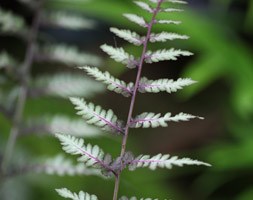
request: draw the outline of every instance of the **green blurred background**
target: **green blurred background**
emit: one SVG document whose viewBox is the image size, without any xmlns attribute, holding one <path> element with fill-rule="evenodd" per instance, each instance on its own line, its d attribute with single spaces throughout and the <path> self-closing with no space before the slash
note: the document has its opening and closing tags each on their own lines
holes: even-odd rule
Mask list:
<svg viewBox="0 0 253 200">
<path fill-rule="evenodd" d="M 151 49 L 176 47 L 192 51 L 195 55 L 189 58 L 182 58 L 177 61 L 164 62 L 145 66 L 142 74 L 151 79 L 189 77 L 199 82 L 175 94 L 139 94 L 136 101 L 135 113 L 148 112 L 174 113 L 183 112 L 204 116 L 205 120 L 194 120 L 182 123 L 171 123 L 168 128 L 146 129 L 131 130 L 127 148 L 136 154 L 145 154 L 168 153 L 172 155 L 185 156 L 205 161 L 213 165 L 211 168 L 199 167 L 186 167 L 180 168 L 174 167 L 171 171 L 160 169 L 154 172 L 146 169 L 140 169 L 134 172 L 124 172 L 121 179 L 120 194 L 129 196 L 150 197 L 162 199 L 187 200 L 253 200 L 253 44 L 253 0 L 190 0 L 185 12 L 171 15 L 165 14 L 159 16 L 166 18 L 180 19 L 184 22 L 178 26 L 155 26 L 153 32 L 172 31 L 190 36 L 190 40 L 168 42 L 161 44 L 151 44 Z M 117 38 L 109 32 L 109 27 L 127 28 L 144 34 L 144 30 L 129 22 L 122 17 L 122 13 L 140 13 L 140 9 L 135 6 L 131 0 L 93 0 L 89 2 L 61 0 L 54 0 L 47 3 L 45 8 L 53 11 L 60 9 L 78 13 L 96 21 L 95 29 L 73 31 L 41 25 L 40 31 L 46 35 L 50 35 L 53 41 L 75 45 L 84 50 L 97 55 L 103 59 L 101 70 L 108 70 L 114 75 L 127 81 L 134 81 L 136 70 L 130 70 L 106 57 L 98 47 L 105 43 L 115 46 L 123 46 L 129 52 L 138 56 L 142 49 L 134 47 Z M 111 199 L 114 184 L 114 180 L 105 180 L 95 176 L 66 176 L 62 177 L 31 173 L 14 176 L 1 181 L 1 192 L 0 199 L 7 200 L 29 200 L 62 199 L 55 193 L 54 188 L 66 187 L 74 191 L 84 190 L 95 194 L 102 199 Z M 54 156 L 62 151 L 58 141 L 54 137 L 37 134 L 19 137 L 15 148 L 13 166 L 17 162 L 26 162 L 43 157 Z M 73 107 L 68 100 L 55 97 L 28 98 L 25 108 L 24 119 L 43 115 L 64 114 L 77 119 Z M 126 119 L 130 100 L 112 92 L 105 91 L 87 99 L 106 108 L 112 108 L 121 119 Z M 21 60 L 25 50 L 25 44 L 16 37 L 9 35 L 0 35 L 0 48 L 9 52 Z M 116 156 L 120 153 L 121 138 L 102 134 L 102 137 L 86 139 L 93 144 L 98 144 L 106 151 Z M 44 74 L 56 73 L 64 71 L 76 71 L 72 68 L 46 63 L 33 65 L 32 73 L 34 77 Z M 33 14 L 23 6 L 20 2 L 4 0 L 0 4 L 4 8 L 24 16 L 28 25 L 32 20 Z M 11 122 L 0 112 L 0 149 L 2 154 L 9 134 Z M 0 85 L 2 90 L 7 91 L 16 83 Z M 1 77 L 7 76 L 5 71 L 1 70 Z M 143 16 L 148 17 L 148 13 L 142 12 Z"/>
</svg>

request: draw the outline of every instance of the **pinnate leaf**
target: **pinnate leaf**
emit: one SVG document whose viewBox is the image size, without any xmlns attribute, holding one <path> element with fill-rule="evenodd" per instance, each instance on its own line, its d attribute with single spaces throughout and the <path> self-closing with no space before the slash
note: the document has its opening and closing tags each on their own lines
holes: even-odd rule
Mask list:
<svg viewBox="0 0 253 200">
<path fill-rule="evenodd" d="M 171 116 L 171 113 L 166 113 L 162 118 L 160 112 L 159 114 L 144 112 L 133 119 L 131 120 L 130 127 L 135 128 L 141 128 L 139 127 L 148 128 L 150 127 L 155 128 L 160 126 L 163 127 L 167 127 L 168 125 L 167 121 L 168 122 L 171 121 L 175 122 L 184 121 L 188 121 L 195 118 L 203 119 L 203 118 L 196 116 L 194 116 L 190 114 L 180 113 L 174 116 Z"/>
<path fill-rule="evenodd" d="M 85 144 L 83 139 L 81 138 L 77 138 L 73 136 L 60 134 L 56 134 L 56 136 L 60 141 L 62 145 L 62 149 L 67 153 L 71 154 L 72 155 L 78 155 L 80 156 L 78 160 L 78 161 L 82 162 L 87 166 L 97 166 L 105 170 L 112 171 L 112 170 L 109 165 L 105 162 L 107 156 L 104 153 L 97 145 L 93 146 L 90 144 Z"/>
<path fill-rule="evenodd" d="M 111 131 L 120 134 L 118 133 L 123 133 L 122 124 L 122 122 L 118 120 L 117 116 L 115 115 L 111 109 L 107 111 L 103 109 L 99 106 L 96 106 L 92 103 L 88 103 L 83 100 L 85 99 L 79 98 L 70 98 L 71 102 L 75 105 L 75 109 L 78 110 L 77 114 L 82 116 L 86 121 L 89 124 L 93 124 L 99 127 L 103 130 L 107 131 Z"/>
<path fill-rule="evenodd" d="M 170 48 L 172 49 L 166 50 L 168 49 L 158 50 L 154 52 L 149 51 L 146 53 L 146 57 L 145 61 L 148 63 L 159 62 L 159 61 L 172 60 L 178 60 L 176 59 L 180 56 L 189 56 L 194 55 L 191 52 L 178 49 Z"/>
<path fill-rule="evenodd" d="M 158 154 L 152 157 L 149 155 L 141 155 L 139 156 L 131 162 L 129 166 L 129 170 L 134 170 L 137 168 L 143 167 L 147 167 L 152 170 L 155 170 L 157 167 L 170 169 L 174 166 L 178 166 L 181 167 L 184 165 L 199 165 L 210 166 L 210 164 L 196 160 L 193 160 L 189 158 L 184 158 L 180 159 L 176 156 L 170 157 L 170 155 L 166 154 L 167 155 Z"/>
<path fill-rule="evenodd" d="M 123 95 L 124 96 L 128 97 L 131 96 L 132 93 L 133 83 L 126 84 L 125 82 L 114 77 L 109 74 L 109 72 L 102 72 L 96 68 L 88 67 L 90 66 L 86 66 L 84 67 L 80 67 L 80 69 L 84 69 L 89 75 L 94 77 L 95 79 L 104 83 L 107 85 L 107 89 Z"/>
<path fill-rule="evenodd" d="M 140 81 L 139 87 L 138 89 L 139 91 L 144 93 L 147 92 L 155 93 L 162 92 L 166 92 L 170 93 L 175 92 L 181 89 L 183 89 L 183 87 L 191 85 L 197 82 L 189 78 L 179 78 L 178 80 L 174 81 L 171 79 L 163 79 L 153 80 L 149 80 L 145 77 L 143 77 Z"/>
</svg>

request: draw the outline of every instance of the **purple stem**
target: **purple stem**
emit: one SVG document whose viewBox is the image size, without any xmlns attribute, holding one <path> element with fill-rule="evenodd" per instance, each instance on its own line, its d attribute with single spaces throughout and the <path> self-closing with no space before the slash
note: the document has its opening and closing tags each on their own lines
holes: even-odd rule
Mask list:
<svg viewBox="0 0 253 200">
<path fill-rule="evenodd" d="M 122 143 L 121 152 L 120 156 L 122 157 L 125 153 L 129 130 L 131 123 L 132 116 L 135 102 L 138 89 L 140 81 L 143 64 L 144 62 L 147 49 L 148 42 L 150 38 L 152 28 L 153 24 L 157 21 L 155 19 L 158 12 L 159 12 L 161 4 L 162 4 L 163 0 L 159 0 L 156 8 L 154 9 L 152 18 L 151 22 L 147 25 L 147 32 L 145 40 L 143 45 L 143 49 L 141 58 L 138 66 L 138 70 L 134 88 L 130 106 L 128 116 L 127 123 L 125 128 L 125 132 Z M 120 171 L 119 173 L 116 177 L 115 183 L 113 200 L 117 200 L 118 192 L 119 188 L 120 176 Z"/>
</svg>

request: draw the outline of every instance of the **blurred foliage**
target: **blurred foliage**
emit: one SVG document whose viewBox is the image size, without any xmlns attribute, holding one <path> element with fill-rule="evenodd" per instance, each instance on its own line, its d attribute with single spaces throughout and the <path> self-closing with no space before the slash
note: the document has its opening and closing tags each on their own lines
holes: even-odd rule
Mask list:
<svg viewBox="0 0 253 200">
<path fill-rule="evenodd" d="M 168 45 L 190 50 L 196 54 L 191 60 L 180 63 L 185 66 L 177 70 L 167 69 L 178 76 L 178 71 L 185 77 L 190 77 L 199 83 L 181 92 L 177 99 L 192 102 L 192 107 L 200 110 L 204 107 L 203 113 L 212 109 L 219 110 L 222 116 L 216 114 L 215 118 L 222 127 L 222 131 L 220 135 L 214 133 L 210 141 L 196 147 L 192 151 L 187 149 L 180 149 L 181 153 L 185 152 L 201 157 L 205 161 L 211 163 L 213 167 L 203 171 L 189 168 L 173 170 L 169 174 L 163 170 L 153 173 L 147 170 L 141 170 L 123 174 L 122 183 L 120 193 L 138 196 L 149 196 L 182 200 L 196 199 L 201 200 L 214 200 L 225 199 L 248 200 L 253 199 L 253 174 L 252 170 L 253 164 L 253 113 L 253 63 L 252 59 L 253 47 L 252 43 L 253 39 L 253 1 L 229 0 L 196 1 L 192 0 L 189 4 L 190 8 L 186 8 L 186 12 L 172 15 L 173 18 L 182 20 L 183 24 L 179 26 L 165 26 L 157 25 L 154 29 L 155 33 L 163 30 L 176 32 L 189 35 L 191 40 L 181 42 L 161 44 L 154 47 L 161 48 Z M 85 190 L 97 194 L 105 199 L 110 199 L 114 181 L 100 179 L 96 177 L 52 177 L 41 175 L 37 176 L 31 175 L 27 177 L 19 177 L 5 186 L 18 188 L 19 200 L 24 193 L 23 199 L 47 199 L 58 199 L 53 188 L 67 187 L 73 191 Z M 47 2 L 46 8 L 54 10 L 61 9 L 82 12 L 88 17 L 108 26 L 114 26 L 134 29 L 143 34 L 141 29 L 121 17 L 122 13 L 139 12 L 138 8 L 133 6 L 131 0 L 124 1 L 114 0 L 95 0 L 88 3 L 83 1 L 56 0 Z M 41 115 L 46 110 L 52 114 L 73 114 L 72 106 L 63 100 L 58 101 L 54 98 L 29 99 L 26 107 L 25 116 Z M 27 145 L 31 151 L 24 153 L 32 156 L 54 154 L 60 151 L 60 146 L 57 142 L 47 138 L 40 138 L 38 143 L 38 137 L 20 138 L 18 146 L 23 152 Z M 92 139 L 92 143 L 100 144 L 104 149 L 113 154 L 118 155 L 120 139 L 105 138 L 102 142 L 100 139 Z M 10 122 L 0 114 L 0 133 L 1 148 L 10 127 Z M 124 68 L 115 64 L 111 60 L 107 60 L 105 64 L 115 75 L 126 75 Z M 140 144 L 147 140 L 142 141 L 145 133 L 140 133 L 141 142 L 130 138 L 128 148 L 135 152 L 140 152 L 143 148 Z M 126 46 L 127 50 L 133 54 L 138 55 L 139 49 L 131 46 Z M 118 45 L 112 38 L 105 35 L 99 35 L 101 41 L 106 42 L 106 38 Z M 145 147 L 145 151 L 152 151 L 152 147 Z M 9 85 L 2 85 L 4 90 L 8 90 Z M 98 97 L 98 101 L 111 101 Z M 211 132 L 215 131 L 216 127 L 211 127 Z M 171 140 L 168 135 L 165 140 Z M 125 45 L 121 41 L 119 45 Z M 199 97 L 204 100 L 198 101 Z M 143 13 L 146 18 L 148 14 Z"/>
</svg>

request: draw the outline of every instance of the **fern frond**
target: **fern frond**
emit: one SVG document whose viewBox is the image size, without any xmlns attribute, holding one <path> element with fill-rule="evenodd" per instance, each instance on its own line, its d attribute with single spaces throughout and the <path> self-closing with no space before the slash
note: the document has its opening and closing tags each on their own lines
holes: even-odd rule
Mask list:
<svg viewBox="0 0 253 200">
<path fill-rule="evenodd" d="M 105 44 L 101 46 L 101 49 L 106 53 L 113 59 L 117 62 L 119 62 L 123 64 L 127 65 L 128 68 L 135 68 L 136 66 L 134 58 L 135 57 L 131 55 L 126 52 L 125 52 L 123 48 L 115 48 L 111 46 Z"/>
<path fill-rule="evenodd" d="M 70 96 L 81 96 L 90 97 L 97 93 L 104 91 L 104 87 L 100 84 L 93 80 L 88 78 L 84 79 L 82 75 L 77 74 L 59 73 L 60 74 L 52 75 L 46 75 L 39 77 L 35 79 L 33 85 L 37 88 L 43 90 L 47 95 L 58 96 L 65 98 L 67 98 Z"/>
<path fill-rule="evenodd" d="M 173 24 L 177 25 L 181 23 L 181 21 L 169 20 L 157 20 L 156 23 L 163 24 Z"/>
<path fill-rule="evenodd" d="M 94 77 L 95 79 L 104 83 L 107 85 L 107 89 L 123 95 L 124 96 L 128 97 L 131 96 L 132 93 L 133 83 L 126 84 L 124 81 L 117 79 L 109 74 L 109 72 L 102 72 L 96 68 L 86 66 L 84 67 L 80 67 L 80 69 L 84 69 L 89 75 Z"/>
<path fill-rule="evenodd" d="M 37 134 L 41 136 L 42 134 L 63 133 L 70 133 L 70 135 L 77 137 L 93 138 L 96 137 L 101 136 L 100 130 L 97 128 L 88 124 L 84 123 L 83 119 L 71 119 L 65 116 L 64 116 L 57 115 L 52 117 L 50 116 L 46 116 L 35 118 L 34 117 L 29 119 L 24 123 L 24 127 L 20 133 L 24 135 L 29 134 Z"/>
<path fill-rule="evenodd" d="M 65 188 L 61 188 L 63 189 L 56 189 L 57 193 L 61 196 L 65 198 L 68 198 L 74 200 L 98 200 L 97 196 L 93 195 L 91 195 L 82 191 L 81 191 L 77 194 L 78 193 L 74 193 L 69 190 Z"/>
<path fill-rule="evenodd" d="M 8 52 L 2 51 L 4 52 L 0 52 L 0 68 L 11 66 L 15 65 L 17 63 L 14 58 L 7 53 Z"/>
<path fill-rule="evenodd" d="M 94 104 L 90 103 L 86 103 L 83 99 L 79 98 L 70 98 L 71 102 L 76 106 L 75 109 L 78 110 L 77 115 L 82 115 L 88 124 L 93 124 L 99 127 L 103 130 L 110 131 L 123 134 L 124 132 L 122 126 L 122 124 L 118 119 L 111 109 L 107 111 L 103 110 L 100 106 L 95 106 Z"/>
<path fill-rule="evenodd" d="M 150 127 L 155 128 L 160 126 L 162 127 L 166 127 L 168 126 L 167 122 L 172 121 L 176 122 L 183 121 L 188 121 L 195 118 L 203 119 L 203 118 L 196 116 L 191 115 L 189 114 L 181 113 L 177 114 L 179 115 L 171 116 L 171 113 L 166 113 L 162 118 L 160 113 L 158 114 L 145 112 L 141 114 L 132 119 L 130 123 L 130 127 L 135 128 L 141 128 L 139 127 L 148 128 Z"/>
<path fill-rule="evenodd" d="M 165 91 L 166 92 L 170 93 L 175 92 L 181 89 L 183 89 L 183 87 L 191 85 L 197 82 L 189 78 L 179 78 L 178 80 L 174 81 L 170 79 L 163 79 L 153 80 L 149 80 L 145 77 L 143 77 L 140 81 L 139 87 L 138 90 L 143 93 L 147 92 L 156 93 Z"/>
<path fill-rule="evenodd" d="M 162 32 L 158 34 L 151 34 L 150 38 L 150 42 L 166 42 L 168 40 L 183 39 L 188 39 L 189 37 L 185 35 L 181 35 L 174 33 L 164 32 Z"/>
<path fill-rule="evenodd" d="M 9 11 L 6 11 L 1 8 L 0 9 L 0 30 L 4 32 L 15 32 L 19 31 L 24 30 L 26 29 L 24 19 L 17 15 L 16 15 Z"/>
<path fill-rule="evenodd" d="M 136 32 L 132 32 L 129 30 L 122 29 L 122 30 L 115 28 L 110 28 L 110 31 L 117 35 L 118 37 L 122 38 L 131 43 L 135 45 L 139 46 L 143 44 L 143 40 Z"/>
<path fill-rule="evenodd" d="M 158 50 L 154 52 L 149 51 L 146 53 L 146 57 L 145 59 L 146 63 L 159 62 L 159 61 L 170 60 L 177 60 L 177 57 L 182 56 L 189 56 L 194 55 L 190 52 L 189 51 L 185 51 L 178 49 L 170 48 L 172 49 L 166 50 L 167 49 L 159 50 Z"/>
<path fill-rule="evenodd" d="M 149 13 L 153 13 L 153 9 L 146 3 L 141 1 L 134 1 L 135 4 L 144 10 L 148 11 Z"/>
<path fill-rule="evenodd" d="M 122 15 L 127 18 L 129 20 L 141 26 L 142 27 L 146 28 L 147 26 L 147 24 L 143 17 L 141 17 L 135 14 L 131 14 L 127 13 Z"/>
<path fill-rule="evenodd" d="M 56 134 L 56 136 L 60 141 L 62 145 L 62 149 L 67 153 L 71 154 L 72 155 L 81 155 L 78 159 L 79 162 L 83 162 L 86 166 L 97 166 L 101 167 L 101 168 L 109 171 L 113 171 L 108 164 L 104 161 L 105 157 L 106 157 L 104 153 L 97 145 L 93 146 L 90 144 L 85 145 L 83 139 L 68 135 Z"/>
<path fill-rule="evenodd" d="M 94 55 L 78 50 L 77 48 L 73 46 L 69 46 L 62 44 L 58 45 L 45 45 L 42 49 L 43 54 L 51 60 L 59 62 L 68 64 L 69 65 L 79 65 L 79 66 L 88 64 L 89 65 L 98 66 L 101 64 L 102 60 L 98 57 Z"/>
<path fill-rule="evenodd" d="M 50 175 L 54 175 L 55 174 L 60 176 L 67 175 L 71 176 L 78 175 L 91 175 L 102 176 L 100 172 L 100 170 L 92 168 L 87 168 L 83 163 L 79 163 L 75 165 L 73 164 L 72 160 L 68 159 L 67 159 L 62 155 L 60 154 L 53 158 L 47 159 L 43 164 L 36 167 L 35 168 L 36 172 L 41 173 L 45 173 Z"/>
<path fill-rule="evenodd" d="M 46 21 L 50 21 L 55 25 L 65 28 L 74 30 L 85 29 L 90 29 L 95 27 L 95 23 L 93 20 L 87 19 L 86 19 L 83 17 L 65 12 L 59 11 L 57 12 L 53 12 L 48 15 L 48 18 L 50 18 Z"/>
<path fill-rule="evenodd" d="M 182 158 L 180 159 L 176 156 L 170 157 L 170 155 L 166 154 L 167 155 L 158 154 L 152 157 L 149 155 L 141 155 L 139 156 L 129 164 L 129 170 L 135 170 L 136 168 L 145 167 L 149 167 L 149 169 L 154 170 L 158 167 L 163 168 L 171 169 L 174 166 L 178 166 L 180 167 L 184 165 L 198 165 L 211 166 L 210 164 L 196 160 L 193 160 L 189 158 Z"/>
<path fill-rule="evenodd" d="M 135 197 L 131 197 L 129 198 L 125 196 L 123 196 L 118 200 L 138 200 L 138 198 L 134 196 Z M 156 198 L 157 199 L 147 198 L 142 198 L 139 200 L 159 200 Z"/>
<path fill-rule="evenodd" d="M 92 138 L 94 137 L 101 136 L 101 135 L 96 127 L 84 123 L 82 119 L 75 119 L 75 120 L 67 118 L 68 117 L 62 116 L 55 116 L 47 123 L 45 123 L 48 128 L 48 132 L 53 133 L 70 133 L 70 135 L 78 137 Z"/>
</svg>

